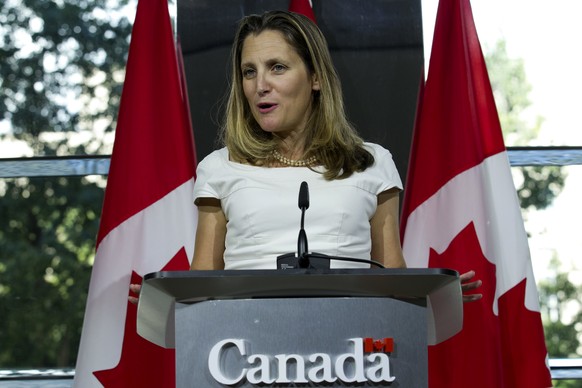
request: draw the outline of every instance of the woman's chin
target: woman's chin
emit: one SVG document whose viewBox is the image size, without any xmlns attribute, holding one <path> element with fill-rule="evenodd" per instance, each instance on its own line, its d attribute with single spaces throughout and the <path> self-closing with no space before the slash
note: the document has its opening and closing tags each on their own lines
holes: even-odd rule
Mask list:
<svg viewBox="0 0 582 388">
<path fill-rule="evenodd" d="M 275 133 L 280 132 L 280 129 L 275 125 L 269 125 L 259 124 L 262 130 L 266 132 L 274 134 Z"/>
</svg>

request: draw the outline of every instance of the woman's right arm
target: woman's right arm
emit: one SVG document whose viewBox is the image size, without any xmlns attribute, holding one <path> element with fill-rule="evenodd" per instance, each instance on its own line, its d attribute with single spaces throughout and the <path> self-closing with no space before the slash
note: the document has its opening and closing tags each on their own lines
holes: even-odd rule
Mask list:
<svg viewBox="0 0 582 388">
<path fill-rule="evenodd" d="M 199 198 L 197 202 L 198 210 L 198 223 L 196 233 L 194 255 L 191 266 L 191 270 L 220 270 L 224 269 L 224 259 L 226 228 L 226 218 L 220 204 L 220 200 L 213 198 Z"/>
</svg>

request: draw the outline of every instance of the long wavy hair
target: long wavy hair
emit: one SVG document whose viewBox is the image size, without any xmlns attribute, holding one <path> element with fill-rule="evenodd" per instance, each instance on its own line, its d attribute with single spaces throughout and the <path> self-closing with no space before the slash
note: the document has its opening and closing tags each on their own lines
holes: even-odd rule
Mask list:
<svg viewBox="0 0 582 388">
<path fill-rule="evenodd" d="M 325 167 L 324 177 L 329 180 L 346 178 L 356 171 L 362 171 L 374 163 L 373 157 L 363 146 L 363 141 L 346 117 L 340 80 L 333 64 L 326 40 L 317 26 L 308 18 L 299 14 L 282 11 L 269 11 L 261 15 L 252 15 L 245 17 L 240 21 L 231 52 L 232 70 L 228 100 L 221 135 L 223 143 L 227 146 L 232 160 L 253 165 L 267 165 L 274 162 L 272 154 L 279 146 L 278 139 L 268 132 L 262 130 L 252 115 L 249 104 L 244 94 L 241 64 L 241 57 L 244 41 L 250 34 L 257 35 L 266 30 L 281 32 L 289 45 L 294 48 L 302 59 L 311 75 L 315 74 L 321 89 L 313 92 L 311 115 L 307 121 L 304 158 L 315 156 L 319 164 Z"/>
</svg>

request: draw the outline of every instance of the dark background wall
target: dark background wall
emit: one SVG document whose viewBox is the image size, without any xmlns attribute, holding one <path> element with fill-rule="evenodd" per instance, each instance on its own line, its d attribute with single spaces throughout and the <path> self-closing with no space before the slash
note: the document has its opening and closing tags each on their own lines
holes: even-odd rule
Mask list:
<svg viewBox="0 0 582 388">
<path fill-rule="evenodd" d="M 422 22 L 420 0 L 313 0 L 313 6 L 318 25 L 326 36 L 334 62 L 341 78 L 348 115 L 364 139 L 381 144 L 391 151 L 403 180 L 405 179 L 423 60 Z M 271 9 L 288 9 L 289 0 L 178 0 L 177 29 L 184 57 L 193 124 L 199 161 L 218 146 L 216 141 L 229 75 L 229 53 L 238 20 L 245 15 L 262 12 Z"/>
</svg>

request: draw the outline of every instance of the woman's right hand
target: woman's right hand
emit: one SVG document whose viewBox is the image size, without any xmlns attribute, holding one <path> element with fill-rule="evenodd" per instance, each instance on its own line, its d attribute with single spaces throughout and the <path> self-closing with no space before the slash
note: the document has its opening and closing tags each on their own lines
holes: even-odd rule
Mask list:
<svg viewBox="0 0 582 388">
<path fill-rule="evenodd" d="M 128 297 L 129 302 L 133 304 L 137 304 L 139 299 L 139 294 L 141 290 L 141 284 L 130 284 L 129 288 L 130 292 L 137 295 L 138 296 L 134 296 L 130 295 Z"/>
</svg>

